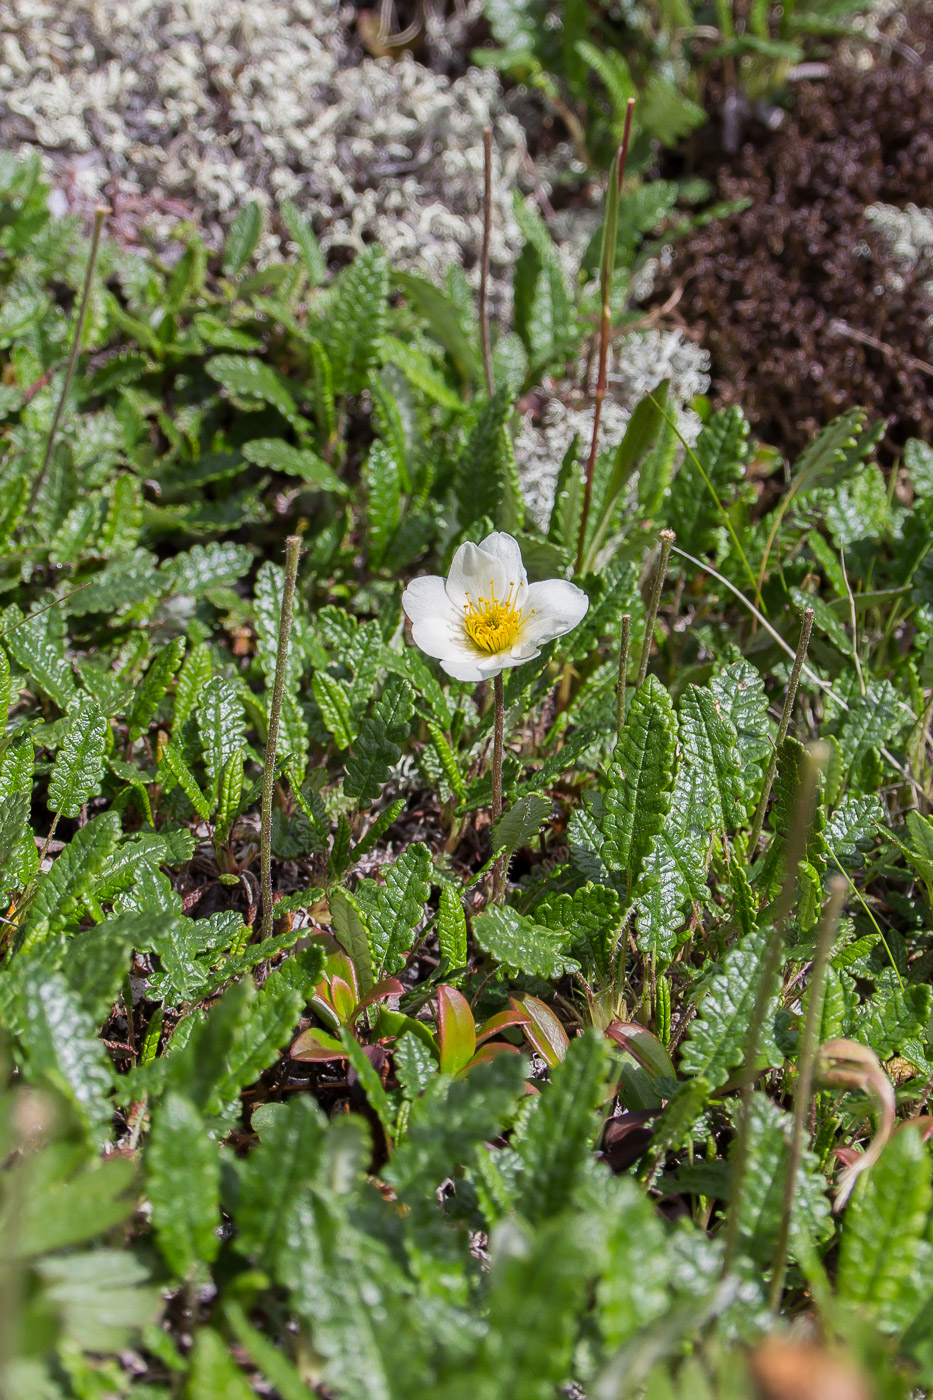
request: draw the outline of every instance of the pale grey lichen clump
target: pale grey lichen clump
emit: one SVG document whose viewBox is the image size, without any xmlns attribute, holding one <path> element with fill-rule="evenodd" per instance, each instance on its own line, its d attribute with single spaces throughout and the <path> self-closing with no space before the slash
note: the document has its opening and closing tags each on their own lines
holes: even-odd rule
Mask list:
<svg viewBox="0 0 933 1400">
<path fill-rule="evenodd" d="M 684 337 L 680 330 L 662 331 L 653 328 L 624 334 L 613 344 L 607 374 L 608 388 L 602 411 L 598 447 L 602 453 L 618 447 L 636 403 L 665 377 L 671 380 L 670 401 L 680 430 L 691 445 L 699 432 L 700 420 L 687 405 L 709 387 L 709 353 Z M 593 410 L 592 402 L 575 402 L 566 385 L 554 385 L 543 408 L 526 411 L 515 443 L 516 462 L 527 510 L 537 525 L 546 526 L 560 465 L 575 436 L 580 437 L 580 456 L 586 459 L 592 434 Z"/>
<path fill-rule="evenodd" d="M 897 270 L 889 270 L 886 277 L 891 292 L 902 292 L 906 284 L 906 274 L 920 268 L 930 274 L 925 283 L 925 290 L 933 296 L 933 210 L 909 203 L 904 210 L 894 206 L 878 203 L 865 209 L 866 218 L 880 234 L 904 270 L 904 277 Z M 930 330 L 930 347 L 933 352 L 933 318 L 928 323 Z"/>
<path fill-rule="evenodd" d="M 527 179 L 522 127 L 504 106 L 497 74 L 473 68 L 454 81 L 405 55 L 397 60 L 362 56 L 355 37 L 354 11 L 335 0 L 114 0 L 6 0 L 0 8 L 0 135 L 4 145 L 39 146 L 47 153 L 60 207 L 82 208 L 104 197 L 114 205 L 112 228 L 130 238 L 141 223 L 162 239 L 180 217 L 191 217 L 217 243 L 222 226 L 248 197 L 268 206 L 289 196 L 308 214 L 325 248 L 377 239 L 395 262 L 438 277 L 452 264 L 476 265 L 482 234 L 482 129 L 490 121 L 495 126 L 496 208 L 492 254 L 494 274 L 505 276 L 519 246 L 510 192 Z"/>
</svg>

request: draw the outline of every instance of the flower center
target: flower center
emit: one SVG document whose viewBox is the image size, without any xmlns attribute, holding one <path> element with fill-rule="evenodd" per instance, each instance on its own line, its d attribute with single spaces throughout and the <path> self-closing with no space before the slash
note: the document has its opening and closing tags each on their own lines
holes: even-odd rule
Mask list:
<svg viewBox="0 0 933 1400">
<path fill-rule="evenodd" d="M 511 582 L 508 596 L 503 602 L 495 598 L 494 582 L 490 581 L 490 598 L 480 597 L 474 601 L 467 593 L 468 602 L 464 605 L 464 623 L 465 629 L 474 646 L 481 652 L 495 654 L 510 648 L 515 642 L 521 630 L 523 617 L 522 609 L 514 607 L 513 596 L 516 585 Z"/>
</svg>

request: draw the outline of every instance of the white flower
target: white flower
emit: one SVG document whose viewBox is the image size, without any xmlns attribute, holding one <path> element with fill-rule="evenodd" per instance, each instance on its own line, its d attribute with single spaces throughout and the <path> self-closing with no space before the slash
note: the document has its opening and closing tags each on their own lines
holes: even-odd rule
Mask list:
<svg viewBox="0 0 933 1400">
<path fill-rule="evenodd" d="M 529 584 L 517 540 L 505 532 L 493 532 L 478 545 L 466 542 L 456 551 L 447 580 L 435 575 L 416 578 L 404 591 L 401 603 L 412 625 L 412 640 L 423 652 L 439 660 L 444 671 L 457 681 L 478 682 L 539 656 L 542 645 L 574 629 L 584 617 L 590 601 L 585 593 L 572 583 L 557 579 Z"/>
</svg>

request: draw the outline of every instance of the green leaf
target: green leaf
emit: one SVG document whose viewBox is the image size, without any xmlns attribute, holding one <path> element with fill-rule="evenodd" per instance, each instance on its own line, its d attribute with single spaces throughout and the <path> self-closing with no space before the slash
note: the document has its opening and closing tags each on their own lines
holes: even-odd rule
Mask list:
<svg viewBox="0 0 933 1400">
<path fill-rule="evenodd" d="M 182 665 L 176 688 L 173 715 L 173 726 L 176 733 L 195 709 L 202 692 L 211 675 L 211 662 L 209 649 L 205 643 L 200 643 L 191 649 Z"/>
<path fill-rule="evenodd" d="M 666 429 L 665 411 L 667 400 L 668 382 L 664 381 L 652 391 L 652 396 L 641 399 L 631 415 L 621 442 L 615 453 L 612 468 L 591 519 L 583 572 L 593 568 L 597 556 L 608 533 L 629 482 L 647 459 Z"/>
<path fill-rule="evenodd" d="M 179 784 L 194 809 L 203 820 L 208 820 L 211 813 L 211 805 L 203 794 L 195 778 L 187 764 L 179 747 L 171 740 L 163 747 L 160 765 L 167 769 Z"/>
<path fill-rule="evenodd" d="M 32 1257 L 88 1241 L 126 1220 L 136 1210 L 136 1193 L 129 1194 L 136 1177 L 136 1164 L 124 1158 L 113 1157 L 87 1162 L 71 1145 L 53 1144 L 27 1154 L 6 1170 L 4 1200 L 0 1215 L 4 1262 Z"/>
<path fill-rule="evenodd" d="M 637 891 L 645 863 L 663 829 L 672 796 L 677 728 L 670 697 L 656 677 L 650 674 L 635 694 L 609 773 L 609 790 L 606 795 L 602 830 L 605 840 L 602 857 L 611 868 L 624 873 L 628 892 Z"/>
<path fill-rule="evenodd" d="M 767 929 L 746 935 L 729 950 L 713 975 L 700 1003 L 697 1017 L 691 1022 L 681 1056 L 682 1072 L 704 1077 L 714 1089 L 725 1083 L 734 1069 L 742 1063 L 758 987 L 767 939 L 775 934 Z M 771 1000 L 763 1022 L 758 1067 L 778 1065 L 783 1061 L 772 1032 L 776 997 Z"/>
<path fill-rule="evenodd" d="M 326 1127 L 324 1116 L 310 1095 L 293 1095 L 286 1104 L 276 1106 L 279 1110 L 263 1129 L 259 1146 L 239 1163 L 240 1196 L 236 1250 L 262 1267 L 273 1268 L 302 1224 L 305 1200 L 323 1149 Z"/>
<path fill-rule="evenodd" d="M 202 1327 L 197 1330 L 191 1355 L 190 1368 L 185 1393 L 187 1400 L 205 1400 L 209 1396 L 213 1400 L 255 1400 L 256 1393 L 244 1374 L 231 1357 L 226 1343 L 216 1331 L 208 1327 Z"/>
<path fill-rule="evenodd" d="M 666 510 L 666 523 L 675 531 L 680 548 L 698 557 L 719 551 L 724 535 L 723 511 L 732 504 L 738 485 L 743 479 L 749 451 L 749 425 L 741 409 L 733 404 L 713 414 L 702 429 L 691 454 L 687 453 L 672 483 Z"/>
<path fill-rule="evenodd" d="M 69 718 L 69 724 L 52 770 L 49 785 L 49 807 L 61 816 L 77 818 L 85 804 L 100 792 L 104 767 L 105 739 L 108 727 L 96 701 L 89 696 L 78 701 Z"/>
<path fill-rule="evenodd" d="M 371 946 L 375 979 L 397 972 L 404 964 L 404 954 L 411 946 L 424 918 L 424 906 L 430 894 L 433 863 L 429 848 L 421 842 L 412 842 L 394 864 L 383 867 L 384 886 L 368 879 L 360 881 L 355 892 L 371 935 Z"/>
<path fill-rule="evenodd" d="M 371 991 L 377 980 L 375 973 L 376 959 L 373 949 L 373 938 L 360 902 L 355 895 L 339 887 L 330 892 L 329 903 L 334 936 L 348 954 L 355 969 L 361 995 L 365 996 Z"/>
<path fill-rule="evenodd" d="M 593 970 L 600 981 L 611 981 L 612 969 L 622 928 L 622 910 L 618 893 L 612 889 L 589 882 L 572 894 L 549 895 L 535 910 L 535 920 L 549 928 L 562 931 L 566 935 L 571 952 Z"/>
<path fill-rule="evenodd" d="M 43 1301 L 60 1319 L 66 1344 L 72 1355 L 83 1351 L 105 1355 L 122 1352 L 138 1340 L 140 1329 L 156 1321 L 162 1310 L 162 1289 L 149 1283 L 150 1274 L 146 1266 L 126 1250 L 95 1249 L 41 1260 L 34 1266 L 41 1280 Z"/>
<path fill-rule="evenodd" d="M 209 1264 L 215 1259 L 221 1242 L 217 1230 L 220 1222 L 219 1195 L 220 1162 L 216 1145 L 207 1134 L 200 1112 L 180 1093 L 169 1091 L 156 1107 L 145 1158 L 147 1190 L 152 1209 L 152 1220 L 159 1248 L 170 1269 L 180 1278 L 190 1277 L 199 1263 Z"/>
<path fill-rule="evenodd" d="M 333 391 L 336 397 L 358 392 L 365 386 L 370 371 L 376 360 L 377 348 L 385 329 L 388 303 L 389 275 L 387 261 L 381 248 L 374 244 L 357 255 L 352 264 L 341 272 L 334 283 L 329 304 L 324 338 L 333 373 Z"/>
<path fill-rule="evenodd" d="M 402 745 L 409 735 L 413 713 L 414 695 L 410 686 L 398 675 L 389 675 L 386 680 L 381 697 L 374 704 L 372 714 L 363 720 L 353 744 L 353 751 L 347 761 L 344 793 L 363 809 L 369 808 L 378 798 L 393 769 L 402 755 Z"/>
<path fill-rule="evenodd" d="M 461 525 L 467 527 L 477 520 L 486 517 L 505 528 L 508 524 L 503 513 L 509 498 L 507 435 L 506 425 L 511 417 L 513 405 L 510 391 L 504 386 L 483 404 L 457 461 L 455 472 L 455 490 L 458 518 Z"/>
<path fill-rule="evenodd" d="M 694 768 L 698 777 L 699 799 L 703 807 L 707 830 L 719 833 L 723 837 L 739 825 L 742 819 L 741 802 L 743 794 L 737 732 L 730 719 L 723 715 L 716 698 L 711 691 L 690 684 L 682 695 L 679 708 L 681 750 L 681 763 Z"/>
<path fill-rule="evenodd" d="M 576 335 L 574 308 L 567 286 L 561 258 L 543 220 L 531 202 L 515 191 L 513 195 L 513 212 L 524 242 L 515 267 L 515 328 L 527 348 L 529 359 L 529 373 L 533 374 L 556 363 L 566 352 Z"/>
<path fill-rule="evenodd" d="M 198 708 L 198 723 L 206 769 L 211 782 L 211 801 L 216 802 L 220 779 L 230 759 L 245 746 L 246 721 L 242 706 L 233 685 L 222 676 L 214 676 L 204 688 Z"/>
<path fill-rule="evenodd" d="M 669 819 L 644 864 L 642 888 L 637 901 L 638 944 L 642 951 L 656 956 L 662 968 L 671 962 L 678 942 L 678 934 L 692 910 L 706 895 L 706 868 L 709 839 L 702 827 Z M 678 801 L 676 787 L 674 803 Z"/>
<path fill-rule="evenodd" d="M 72 668 L 64 653 L 64 646 L 57 629 L 53 630 L 50 619 L 51 610 L 26 620 L 16 604 L 10 604 L 0 617 L 4 634 L 4 646 L 35 682 L 43 693 L 49 696 L 64 712 L 72 702 L 76 688 Z"/>
<path fill-rule="evenodd" d="M 771 752 L 770 723 L 768 716 L 768 700 L 764 684 L 759 674 L 748 661 L 739 660 L 712 677 L 708 684 L 723 719 L 730 721 L 737 733 L 737 747 L 747 804 L 757 799 L 764 771 L 764 764 Z"/>
<path fill-rule="evenodd" d="M 367 525 L 369 537 L 369 556 L 372 567 L 378 568 L 382 564 L 401 522 L 402 496 L 406 484 L 397 458 L 385 443 L 377 440 L 371 447 L 363 472 L 367 495 Z"/>
<path fill-rule="evenodd" d="M 115 849 L 120 836 L 120 818 L 118 812 L 111 810 L 99 815 L 77 830 L 68 844 L 54 861 L 49 871 L 38 877 L 33 897 L 26 907 L 18 946 L 38 940 L 52 930 L 65 926 L 84 897 L 92 888 L 98 876 Z"/>
<path fill-rule="evenodd" d="M 347 694 L 343 685 L 323 670 L 315 671 L 312 681 L 312 692 L 321 712 L 321 716 L 328 731 L 333 737 L 339 749 L 344 750 L 351 746 L 355 733 L 355 727 Z"/>
<path fill-rule="evenodd" d="M 166 646 L 157 651 L 136 691 L 127 719 L 130 741 L 137 739 L 146 731 L 169 687 L 182 660 L 185 650 L 185 638 L 177 637 Z"/>
<path fill-rule="evenodd" d="M 453 985 L 459 981 L 467 964 L 468 952 L 466 922 L 461 895 L 458 889 L 451 885 L 444 885 L 441 890 L 438 912 L 437 930 L 441 957 L 445 959 L 448 970 L 445 974 Z"/>
<path fill-rule="evenodd" d="M 222 261 L 223 272 L 228 277 L 235 277 L 241 273 L 254 254 L 263 230 L 263 216 L 261 207 L 255 199 L 249 199 L 241 206 L 230 225 L 224 245 Z"/>
<path fill-rule="evenodd" d="M 298 413 L 293 396 L 286 384 L 272 368 L 254 356 L 219 354 L 207 359 L 204 369 L 227 393 L 235 405 L 247 410 L 256 409 L 265 404 L 275 407 L 300 435 L 308 426 Z"/>
<path fill-rule="evenodd" d="M 492 847 L 494 856 L 504 856 L 507 864 L 514 854 L 532 841 L 551 812 L 551 799 L 540 794 L 533 793 L 520 798 L 495 824 L 492 835 Z"/>
<path fill-rule="evenodd" d="M 96 1027 L 82 1007 L 61 973 L 48 971 L 38 962 L 23 972 L 19 995 L 21 1021 L 28 1030 L 23 1042 L 28 1078 L 33 1082 L 44 1082 L 64 1095 L 75 1108 L 89 1141 L 97 1149 L 110 1137 L 112 1073 L 104 1048 L 97 1036 Z"/>
<path fill-rule="evenodd" d="M 297 448 L 280 439 L 264 438 L 248 440 L 242 447 L 243 456 L 257 466 L 269 468 L 300 479 L 315 490 L 345 494 L 347 489 L 325 460 L 315 452 L 305 447 Z"/>
<path fill-rule="evenodd" d="M 844 1216 L 837 1281 L 840 1298 L 865 1310 L 867 1315 L 877 1319 L 885 1331 L 897 1331 L 909 1321 L 915 1297 L 913 1278 L 931 1209 L 930 1159 L 919 1132 L 908 1124 L 893 1135 L 875 1166 L 860 1177 Z"/>
<path fill-rule="evenodd" d="M 607 1042 L 597 1031 L 590 1030 L 571 1041 L 563 1060 L 551 1071 L 551 1083 L 539 1096 L 518 1149 L 523 1168 L 520 1194 L 515 1205 L 520 1213 L 533 1223 L 546 1221 L 572 1205 L 576 1191 L 589 1174 L 592 1142 L 602 1125 L 596 1110 L 603 1098 L 608 1070 Z"/>
<path fill-rule="evenodd" d="M 579 969 L 577 962 L 566 954 L 567 935 L 562 930 L 557 932 L 522 915 L 509 907 L 499 906 L 486 909 L 472 920 L 474 936 L 479 947 L 510 972 L 514 971 L 547 978 L 556 978 Z"/>
<path fill-rule="evenodd" d="M 326 262 L 317 239 L 310 225 L 293 202 L 287 199 L 281 206 L 282 218 L 290 236 L 297 248 L 312 288 L 324 282 L 326 274 Z"/>
<path fill-rule="evenodd" d="M 739 1234 L 743 1250 L 761 1270 L 772 1260 L 780 1224 L 788 1163 L 791 1117 L 760 1092 L 752 1095 L 747 1131 L 748 1164 L 739 1209 Z M 790 1244 L 792 1255 L 799 1250 L 806 1255 L 821 1245 L 832 1232 L 829 1201 L 826 1196 L 824 1180 L 819 1171 L 819 1160 L 814 1153 L 805 1150 L 797 1170 Z"/>
</svg>

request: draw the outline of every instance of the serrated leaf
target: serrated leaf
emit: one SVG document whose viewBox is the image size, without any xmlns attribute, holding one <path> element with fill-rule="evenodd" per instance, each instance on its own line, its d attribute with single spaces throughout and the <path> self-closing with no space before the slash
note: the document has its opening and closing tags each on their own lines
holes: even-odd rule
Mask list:
<svg viewBox="0 0 933 1400">
<path fill-rule="evenodd" d="M 198 709 L 198 723 L 206 770 L 211 781 L 212 801 L 216 801 L 220 778 L 229 760 L 245 746 L 246 721 L 241 703 L 232 684 L 225 677 L 215 676 L 204 687 Z"/>
<path fill-rule="evenodd" d="M 305 1198 L 322 1152 L 327 1122 L 310 1095 L 293 1095 L 287 1103 L 276 1106 L 279 1110 L 263 1130 L 260 1145 L 240 1163 L 240 1205 L 235 1249 L 263 1267 L 274 1268 L 300 1221 Z"/>
<path fill-rule="evenodd" d="M 663 827 L 672 797 L 677 729 L 671 698 L 657 679 L 651 674 L 636 693 L 609 772 L 609 784 L 601 826 L 604 839 L 602 857 L 610 868 L 622 872 L 628 892 L 637 890 L 645 863 Z"/>
<path fill-rule="evenodd" d="M 292 393 L 274 369 L 253 355 L 218 354 L 206 360 L 204 369 L 230 396 L 236 404 L 248 409 L 267 404 L 277 409 L 299 434 L 308 430 L 308 425 L 298 413 Z"/>
<path fill-rule="evenodd" d="M 524 916 L 506 906 L 497 906 L 485 910 L 473 919 L 474 936 L 480 948 L 505 968 L 545 978 L 556 978 L 577 970 L 580 965 L 564 951 L 568 942 L 568 936 L 563 930 L 555 931 Z"/>
<path fill-rule="evenodd" d="M 344 793 L 348 798 L 355 799 L 359 807 L 365 810 L 377 800 L 392 770 L 402 756 L 402 746 L 410 731 L 415 697 L 407 683 L 398 675 L 390 675 L 386 680 L 381 697 L 374 704 L 372 714 L 363 720 L 353 744 L 353 751 L 347 760 Z"/>
<path fill-rule="evenodd" d="M 441 956 L 446 960 L 448 970 L 445 975 L 455 984 L 459 980 L 467 964 L 468 956 L 466 921 L 460 892 L 454 886 L 444 885 L 441 890 L 438 912 L 437 930 Z"/>
<path fill-rule="evenodd" d="M 404 954 L 411 946 L 424 918 L 424 906 L 430 894 L 433 865 L 429 848 L 421 842 L 412 842 L 394 864 L 383 867 L 384 884 L 362 879 L 357 886 L 356 893 L 370 932 L 375 980 L 396 972 L 404 965 Z"/>
<path fill-rule="evenodd" d="M 512 412 L 512 400 L 509 391 L 504 386 L 482 406 L 457 461 L 455 473 L 455 490 L 459 523 L 464 527 L 485 516 L 498 525 L 507 526 L 502 514 L 508 491 L 503 435 Z"/>
<path fill-rule="evenodd" d="M 743 1061 L 767 938 L 774 936 L 773 931 L 767 929 L 746 935 L 729 950 L 713 975 L 699 1005 L 697 1017 L 691 1022 L 681 1056 L 682 1072 L 703 1077 L 714 1088 L 718 1088 Z M 782 1057 L 775 1041 L 772 1024 L 777 995 L 772 998 L 763 1021 L 758 1067 L 781 1064 Z"/>
<path fill-rule="evenodd" d="M 295 204 L 290 200 L 285 200 L 281 207 L 282 218 L 290 236 L 296 246 L 312 287 L 316 287 L 324 281 L 326 274 L 326 263 L 318 241 L 310 225 Z"/>
<path fill-rule="evenodd" d="M 749 425 L 741 409 L 733 404 L 713 414 L 701 430 L 693 451 L 702 468 L 702 473 L 688 452 L 673 481 L 666 508 L 666 523 L 675 531 L 679 546 L 693 555 L 715 554 L 723 533 L 723 510 L 732 504 L 737 485 L 742 481 L 749 452 Z"/>
<path fill-rule="evenodd" d="M 179 784 L 194 809 L 203 820 L 208 820 L 211 813 L 211 805 L 203 794 L 180 749 L 171 739 L 162 750 L 161 764 L 169 771 Z"/>
<path fill-rule="evenodd" d="M 373 952 L 371 932 L 361 904 L 355 895 L 339 887 L 330 893 L 329 902 L 334 936 L 347 953 L 353 963 L 361 995 L 365 996 L 371 991 L 377 979 L 374 972 L 375 961 Z"/>
<path fill-rule="evenodd" d="M 258 466 L 269 468 L 300 479 L 316 490 L 341 494 L 346 494 L 346 488 L 325 460 L 315 452 L 305 447 L 297 448 L 280 439 L 265 438 L 251 440 L 243 444 L 242 450 L 244 457 Z"/>
<path fill-rule="evenodd" d="M 61 816 L 76 818 L 85 804 L 99 793 L 103 777 L 107 724 L 96 701 L 90 697 L 83 697 L 70 713 L 69 724 L 52 770 L 49 786 L 49 807 Z"/>
<path fill-rule="evenodd" d="M 367 495 L 367 526 L 369 537 L 369 556 L 372 566 L 378 568 L 382 563 L 401 522 L 403 478 L 396 456 L 385 443 L 377 440 L 371 447 L 363 472 Z"/>
<path fill-rule="evenodd" d="M 703 806 L 708 830 L 724 836 L 739 824 L 742 816 L 740 805 L 743 790 L 737 745 L 738 737 L 732 721 L 722 713 L 719 703 L 711 691 L 690 684 L 682 695 L 679 708 L 681 751 L 681 764 L 694 767 L 699 778 L 699 799 Z"/>
<path fill-rule="evenodd" d="M 609 982 L 622 924 L 622 908 L 618 893 L 612 889 L 589 882 L 572 894 L 549 895 L 535 910 L 535 919 L 546 927 L 564 932 L 573 953 L 597 972 L 601 980 Z"/>
<path fill-rule="evenodd" d="M 752 1096 L 747 1128 L 748 1165 L 739 1206 L 739 1235 L 743 1250 L 759 1268 L 764 1268 L 772 1259 L 780 1223 L 788 1164 L 791 1117 L 760 1092 Z M 790 1244 L 793 1254 L 799 1249 L 806 1254 L 823 1243 L 832 1230 L 830 1207 L 817 1156 L 804 1150 L 796 1174 Z"/>
<path fill-rule="evenodd" d="M 515 327 L 527 349 L 529 358 L 529 372 L 536 373 L 558 361 L 575 335 L 575 321 L 573 304 L 567 288 L 564 269 L 559 253 L 540 215 L 531 202 L 515 191 L 513 197 L 513 212 L 524 242 L 515 267 Z"/>
<path fill-rule="evenodd" d="M 734 725 L 737 736 L 737 749 L 741 765 L 742 777 L 747 800 L 756 799 L 760 787 L 764 762 L 771 753 L 770 724 L 768 717 L 768 701 L 763 681 L 753 666 L 745 660 L 739 660 L 712 677 L 709 683 L 709 689 L 717 702 L 720 714 Z"/>
<path fill-rule="evenodd" d="M 638 943 L 642 951 L 656 957 L 662 969 L 670 963 L 678 942 L 678 934 L 690 912 L 705 897 L 708 838 L 701 827 L 671 822 L 660 834 L 644 865 L 642 887 L 637 902 Z"/>
<path fill-rule="evenodd" d="M 263 230 L 263 216 L 261 207 L 255 199 L 248 199 L 238 210 L 229 228 L 223 249 L 222 266 L 224 274 L 229 277 L 236 277 L 244 268 L 254 254 Z"/>
<path fill-rule="evenodd" d="M 878 840 L 878 828 L 885 822 L 885 811 L 876 793 L 861 797 L 847 798 L 826 822 L 825 839 L 830 850 L 841 864 L 849 868 L 863 865 L 864 854 Z M 933 856 L 933 840 L 931 840 L 931 856 Z M 914 814 L 909 814 L 908 823 Z"/>
<path fill-rule="evenodd" d="M 844 1216 L 837 1282 L 840 1298 L 869 1311 L 870 1315 L 876 1317 L 885 1331 L 896 1331 L 908 1321 L 915 1296 L 912 1277 L 925 1232 L 931 1205 L 930 1160 L 919 1131 L 907 1125 L 893 1135 L 875 1166 L 858 1181 Z"/>
<path fill-rule="evenodd" d="M 185 650 L 185 638 L 177 637 L 156 653 L 135 692 L 135 696 L 127 717 L 130 741 L 136 740 L 147 729 L 168 689 L 182 660 Z"/>
<path fill-rule="evenodd" d="M 22 977 L 20 994 L 22 1024 L 29 1029 L 23 1043 L 31 1082 L 45 1082 L 68 1098 L 77 1112 L 90 1142 L 97 1150 L 110 1135 L 112 1072 L 94 1024 L 61 973 L 48 971 L 39 963 L 27 967 Z"/>
<path fill-rule="evenodd" d="M 537 793 L 532 793 L 518 799 L 494 826 L 492 834 L 492 848 L 494 856 L 502 856 L 507 864 L 516 852 L 530 843 L 539 832 L 544 821 L 550 816 L 552 803 L 549 798 Z"/>
<path fill-rule="evenodd" d="M 194 710 L 211 675 L 211 662 L 209 649 L 205 643 L 199 643 L 190 650 L 181 668 L 176 688 L 173 712 L 173 728 L 177 732 Z"/>
<path fill-rule="evenodd" d="M 1 618 L 4 646 L 36 683 L 42 692 L 47 695 L 64 711 L 70 707 L 76 689 L 73 671 L 64 653 L 64 647 L 57 631 L 52 630 L 48 611 L 27 620 L 15 603 L 3 610 Z"/>
<path fill-rule="evenodd" d="M 26 907 L 18 939 L 18 946 L 25 941 L 31 942 L 58 927 L 64 926 L 80 902 L 93 886 L 102 869 L 116 847 L 120 832 L 120 816 L 112 810 L 99 815 L 77 830 L 64 850 L 55 858 L 49 871 L 37 879 L 34 896 Z"/>
<path fill-rule="evenodd" d="M 364 387 L 370 370 L 375 361 L 377 347 L 385 328 L 389 282 L 388 264 L 381 248 L 373 245 L 357 255 L 351 265 L 343 270 L 334 283 L 328 308 L 325 343 L 333 374 L 333 391 L 336 397 L 358 392 Z"/>
<path fill-rule="evenodd" d="M 355 726 L 349 701 L 344 686 L 325 671 L 320 670 L 315 672 L 312 681 L 312 690 L 328 732 L 332 735 L 339 749 L 345 750 L 351 747 L 355 733 Z"/>
<path fill-rule="evenodd" d="M 604 1095 L 608 1066 L 607 1043 L 594 1029 L 571 1041 L 563 1060 L 551 1071 L 551 1083 L 540 1095 L 518 1148 L 524 1171 L 517 1207 L 522 1215 L 533 1222 L 546 1221 L 573 1204 L 575 1190 L 589 1172 L 591 1144 L 601 1125 L 596 1110 Z"/>
<path fill-rule="evenodd" d="M 160 1251 L 169 1267 L 180 1278 L 189 1278 L 199 1263 L 209 1264 L 215 1259 L 221 1242 L 216 1229 L 220 1222 L 219 1193 L 220 1162 L 216 1146 L 206 1132 L 201 1114 L 187 1098 L 176 1092 L 168 1092 L 157 1106 L 145 1157 L 147 1190 L 152 1209 L 152 1221 Z"/>
</svg>

